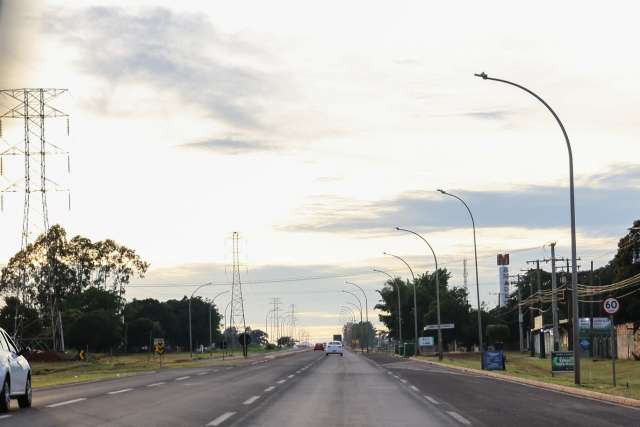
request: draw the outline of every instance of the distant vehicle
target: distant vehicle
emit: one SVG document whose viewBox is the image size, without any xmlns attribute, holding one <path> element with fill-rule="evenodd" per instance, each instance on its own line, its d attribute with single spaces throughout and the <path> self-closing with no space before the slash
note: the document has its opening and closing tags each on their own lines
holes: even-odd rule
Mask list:
<svg viewBox="0 0 640 427">
<path fill-rule="evenodd" d="M 334 334 L 333 337 L 333 341 L 338 341 L 342 342 L 342 336 L 339 334 Z"/>
<path fill-rule="evenodd" d="M 24 356 L 29 351 L 26 349 L 18 350 L 18 348 L 9 336 L 4 329 L 0 328 L 0 372 L 2 380 L 2 389 L 0 395 L 0 412 L 8 412 L 10 408 L 10 402 L 12 398 L 17 399 L 20 408 L 31 408 L 32 400 L 31 368 Z"/>
<path fill-rule="evenodd" d="M 320 350 L 318 351 L 324 351 L 324 344 L 322 343 L 316 343 L 314 347 L 314 351 Z"/>
<path fill-rule="evenodd" d="M 327 343 L 325 350 L 325 355 L 327 356 L 330 354 L 340 354 L 340 356 L 343 356 L 343 347 L 341 342 L 339 341 L 332 341 Z"/>
</svg>

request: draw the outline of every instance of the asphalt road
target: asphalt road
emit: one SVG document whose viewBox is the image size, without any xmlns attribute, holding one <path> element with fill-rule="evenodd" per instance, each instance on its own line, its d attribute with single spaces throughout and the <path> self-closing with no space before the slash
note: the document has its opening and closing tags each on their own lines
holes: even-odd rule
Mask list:
<svg viewBox="0 0 640 427">
<path fill-rule="evenodd" d="M 234 366 L 168 370 L 112 380 L 34 391 L 34 408 L 20 411 L 15 403 L 10 413 L 0 417 L 0 425 L 41 426 L 289 426 L 458 426 L 607 426 L 640 426 L 640 411 L 540 389 L 472 375 L 380 354 L 363 355 L 346 352 L 344 357 L 309 351 L 272 359 L 262 357 L 244 362 L 234 362 Z"/>
</svg>

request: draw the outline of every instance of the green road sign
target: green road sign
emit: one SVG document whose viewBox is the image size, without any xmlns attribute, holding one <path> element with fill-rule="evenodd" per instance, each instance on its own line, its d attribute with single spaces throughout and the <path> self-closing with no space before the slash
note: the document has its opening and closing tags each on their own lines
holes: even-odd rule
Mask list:
<svg viewBox="0 0 640 427">
<path fill-rule="evenodd" d="M 551 355 L 552 373 L 569 372 L 573 372 L 575 363 L 574 358 L 573 352 L 552 352 Z"/>
</svg>

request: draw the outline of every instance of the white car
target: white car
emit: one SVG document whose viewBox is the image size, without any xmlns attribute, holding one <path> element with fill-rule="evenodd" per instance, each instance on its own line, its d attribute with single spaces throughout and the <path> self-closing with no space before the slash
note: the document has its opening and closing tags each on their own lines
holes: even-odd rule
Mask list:
<svg viewBox="0 0 640 427">
<path fill-rule="evenodd" d="M 330 354 L 338 354 L 343 357 L 343 347 L 341 342 L 337 341 L 331 341 L 326 344 L 325 349 L 325 355 L 327 356 Z"/>
<path fill-rule="evenodd" d="M 30 365 L 23 355 L 26 351 L 20 350 L 6 332 L 0 327 L 0 372 L 2 380 L 2 389 L 0 395 L 0 412 L 7 412 L 10 407 L 10 402 L 12 398 L 17 399 L 20 408 L 26 408 L 31 407 L 32 399 L 31 370 Z"/>
</svg>

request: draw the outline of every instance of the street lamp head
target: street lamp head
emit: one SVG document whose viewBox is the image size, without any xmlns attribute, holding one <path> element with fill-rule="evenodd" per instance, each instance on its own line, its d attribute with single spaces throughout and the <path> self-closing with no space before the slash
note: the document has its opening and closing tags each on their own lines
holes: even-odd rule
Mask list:
<svg viewBox="0 0 640 427">
<path fill-rule="evenodd" d="M 446 191 L 441 189 L 437 189 L 436 191 L 440 192 L 442 194 L 447 194 L 447 193 Z"/>
<path fill-rule="evenodd" d="M 478 77 L 480 77 L 485 80 L 488 78 L 488 75 L 484 72 L 480 73 L 475 73 L 474 75 Z"/>
<path fill-rule="evenodd" d="M 399 231 L 400 229 L 400 227 L 395 227 L 395 229 Z"/>
</svg>

